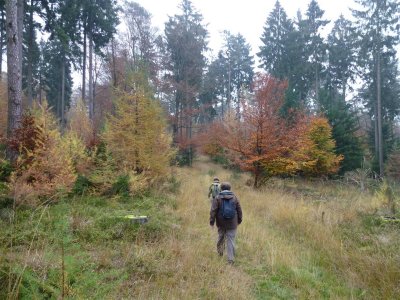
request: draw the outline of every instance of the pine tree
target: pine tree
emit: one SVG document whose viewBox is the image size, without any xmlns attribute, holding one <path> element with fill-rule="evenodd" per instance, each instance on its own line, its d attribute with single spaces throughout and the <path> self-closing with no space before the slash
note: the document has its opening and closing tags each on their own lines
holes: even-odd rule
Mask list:
<svg viewBox="0 0 400 300">
<path fill-rule="evenodd" d="M 72 66 L 69 60 L 59 54 L 66 50 L 65 49 L 63 44 L 59 41 L 57 39 L 46 42 L 42 50 L 43 52 L 43 64 L 41 67 L 42 78 L 41 85 L 46 93 L 49 105 L 53 110 L 54 114 L 61 120 L 62 116 L 62 111 L 69 107 L 73 84 L 71 72 L 72 70 Z M 64 67 L 64 72 L 59 72 L 63 69 Z M 64 96 L 64 101 L 62 101 L 62 96 Z M 63 82 L 63 76 L 64 78 L 64 85 Z"/>
<path fill-rule="evenodd" d="M 398 75 L 391 73 L 395 70 L 391 66 L 395 60 L 396 51 L 395 46 L 399 41 L 398 31 L 399 17 L 399 3 L 395 0 L 359 0 L 355 1 L 362 7 L 360 10 L 353 10 L 353 14 L 356 19 L 356 23 L 358 30 L 360 50 L 359 53 L 359 63 L 363 69 L 364 86 L 362 95 L 368 104 L 373 123 L 374 149 L 375 156 L 379 166 L 379 175 L 384 176 L 384 139 L 383 128 L 385 116 L 391 116 L 385 112 L 389 109 L 397 109 L 386 104 L 389 95 L 398 94 L 396 91 L 384 94 L 382 88 L 387 80 L 391 82 L 390 86 L 386 86 L 389 90 L 392 88 L 397 89 L 399 85 L 392 81 Z"/>
<path fill-rule="evenodd" d="M 235 100 L 236 112 L 236 117 L 240 118 L 241 95 L 244 89 L 249 88 L 250 89 L 254 74 L 253 67 L 254 62 L 253 58 L 250 54 L 251 48 L 244 38 L 241 34 L 233 35 L 229 32 L 225 32 L 225 43 L 223 51 L 225 55 L 225 72 L 227 73 L 228 81 L 228 108 L 229 108 L 231 100 Z"/>
<path fill-rule="evenodd" d="M 262 44 L 260 50 L 257 54 L 260 58 L 262 67 L 273 76 L 280 79 L 288 79 L 290 75 L 290 65 L 289 61 L 290 53 L 289 54 L 290 49 L 289 44 L 295 42 L 291 39 L 294 29 L 293 22 L 288 17 L 284 9 L 281 5 L 279 1 L 276 1 L 274 9 L 269 15 L 265 24 L 263 34 L 261 38 Z"/>
<path fill-rule="evenodd" d="M 357 63 L 356 52 L 356 37 L 352 23 L 345 19 L 342 14 L 336 21 L 332 30 L 328 37 L 328 54 L 329 54 L 327 75 L 329 83 L 330 81 L 336 90 L 340 92 L 343 100 L 346 100 L 347 91 L 350 87 L 350 93 L 352 91 L 350 83 L 354 82 L 357 70 L 356 61 Z"/>
<path fill-rule="evenodd" d="M 89 63 L 88 94 L 89 114 L 91 119 L 93 120 L 95 112 L 94 98 L 93 53 L 101 53 L 101 49 L 110 42 L 116 31 L 116 27 L 119 21 L 117 13 L 117 9 L 116 0 L 83 0 L 79 2 L 79 21 L 83 36 L 79 38 L 83 45 L 82 78 L 82 98 L 86 100 L 86 82 L 87 54 L 89 54 Z M 87 47 L 89 47 L 88 52 L 90 53 L 87 53 Z M 81 35 L 80 30 L 78 35 Z"/>
<path fill-rule="evenodd" d="M 358 133 L 359 127 L 359 123 L 357 113 L 351 105 L 342 98 L 341 89 L 336 89 L 336 87 L 326 86 L 321 92 L 319 104 L 321 105 L 320 110 L 326 117 L 332 127 L 332 137 L 336 142 L 335 153 L 338 155 L 343 157 L 340 167 L 339 172 L 341 174 L 361 167 L 364 155 L 364 150 Z"/>
<path fill-rule="evenodd" d="M 308 60 L 310 63 L 310 75 L 313 74 L 309 79 L 314 81 L 314 100 L 318 103 L 319 99 L 320 79 L 323 68 L 323 64 L 326 59 L 326 46 L 324 41 L 321 35 L 321 30 L 330 22 L 323 19 L 324 12 L 319 6 L 316 0 L 311 0 L 308 7 L 306 14 L 306 18 L 304 24 L 304 28 L 306 35 L 306 42 L 305 46 L 308 53 Z"/>
<path fill-rule="evenodd" d="M 173 131 L 175 142 L 182 145 L 181 149 L 183 160 L 190 165 L 192 164 L 193 154 L 193 148 L 191 144 L 193 123 L 194 110 L 198 104 L 198 97 L 202 83 L 203 70 L 206 62 L 204 55 L 207 45 L 207 31 L 202 22 L 203 18 L 201 14 L 197 12 L 189 0 L 183 0 L 180 6 L 181 14 L 171 17 L 165 26 L 165 32 L 167 44 L 167 48 L 170 56 L 170 67 L 171 77 L 175 92 L 173 120 Z"/>
</svg>

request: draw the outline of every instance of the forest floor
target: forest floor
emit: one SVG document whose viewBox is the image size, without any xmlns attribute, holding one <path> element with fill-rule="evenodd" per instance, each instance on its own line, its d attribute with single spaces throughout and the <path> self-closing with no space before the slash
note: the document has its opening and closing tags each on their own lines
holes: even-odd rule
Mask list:
<svg viewBox="0 0 400 300">
<path fill-rule="evenodd" d="M 289 180 L 272 180 L 260 191 L 245 184 L 250 180 L 247 174 L 232 172 L 201 158 L 192 167 L 176 169 L 176 176 L 180 183 L 180 192 L 173 197 L 147 198 L 133 200 L 119 199 L 109 200 L 89 198 L 60 203 L 32 218 L 21 218 L 13 232 L 20 232 L 13 239 L 13 249 L 0 258 L 0 289 L 8 290 L 21 298 L 59 298 L 62 294 L 66 298 L 153 299 L 400 299 L 400 223 L 386 221 L 382 216 L 387 214 L 384 194 L 377 192 L 361 192 L 355 187 L 336 182 Z M 227 264 L 226 257 L 218 257 L 215 245 L 217 232 L 209 227 L 209 201 L 207 197 L 208 188 L 215 174 L 222 180 L 231 182 L 235 193 L 240 200 L 243 211 L 243 223 L 238 228 L 236 261 L 233 266 Z M 109 218 L 110 212 L 129 210 L 150 215 L 150 223 L 140 226 Z M 13 235 L 3 228 L 0 232 L 0 238 Z M 31 226 L 39 220 L 42 225 Z"/>
</svg>

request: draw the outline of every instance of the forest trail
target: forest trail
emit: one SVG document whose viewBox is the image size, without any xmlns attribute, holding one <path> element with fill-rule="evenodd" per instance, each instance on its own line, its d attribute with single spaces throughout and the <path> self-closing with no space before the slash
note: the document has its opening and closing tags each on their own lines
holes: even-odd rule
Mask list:
<svg viewBox="0 0 400 300">
<path fill-rule="evenodd" d="M 158 245 L 159 249 L 157 255 L 158 273 L 145 284 L 135 287 L 134 294 L 141 299 L 289 299 L 352 298 L 356 290 L 351 287 L 330 270 L 329 260 L 323 268 L 324 252 L 314 247 L 315 242 L 322 243 L 336 252 L 336 246 L 340 247 L 328 233 L 316 225 L 316 234 L 321 235 L 321 241 L 307 242 L 297 229 L 287 231 L 287 226 L 296 226 L 289 220 L 298 206 L 282 193 L 256 191 L 245 185 L 248 175 L 244 174 L 237 175 L 201 158 L 190 168 L 177 169 L 177 176 L 181 183 L 181 192 L 178 197 L 176 209 L 180 222 L 172 227 L 169 235 Z M 217 255 L 215 246 L 217 231 L 209 228 L 209 201 L 206 196 L 214 174 L 224 181 L 232 182 L 232 189 L 241 201 L 243 212 L 243 223 L 238 228 L 236 261 L 234 266 L 227 265 L 226 256 L 222 258 Z M 298 221 L 303 222 L 303 217 L 300 212 Z M 270 222 L 273 213 L 275 222 Z M 305 230 L 312 231 L 311 227 Z"/>
</svg>

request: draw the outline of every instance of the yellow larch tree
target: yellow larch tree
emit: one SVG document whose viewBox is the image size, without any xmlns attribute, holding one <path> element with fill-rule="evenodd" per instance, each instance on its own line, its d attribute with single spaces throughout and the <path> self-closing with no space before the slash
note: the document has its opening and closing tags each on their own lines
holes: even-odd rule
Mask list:
<svg viewBox="0 0 400 300">
<path fill-rule="evenodd" d="M 158 101 L 152 98 L 144 88 L 137 87 L 135 90 L 120 92 L 115 101 L 115 112 L 107 117 L 105 130 L 103 137 L 117 164 L 123 168 L 124 172 L 128 173 L 133 171 L 137 174 L 144 174 L 152 178 L 167 175 L 171 160 L 175 152 L 171 147 L 172 138 L 168 132 L 162 109 Z"/>
</svg>

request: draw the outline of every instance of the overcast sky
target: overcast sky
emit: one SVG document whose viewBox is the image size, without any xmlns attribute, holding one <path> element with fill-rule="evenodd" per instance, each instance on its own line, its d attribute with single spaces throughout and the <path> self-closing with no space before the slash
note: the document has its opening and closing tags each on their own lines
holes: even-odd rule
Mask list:
<svg viewBox="0 0 400 300">
<path fill-rule="evenodd" d="M 272 10 L 276 0 L 192 0 L 193 6 L 204 16 L 204 24 L 208 24 L 207 28 L 209 32 L 209 46 L 216 54 L 221 46 L 221 33 L 225 30 L 229 30 L 232 34 L 241 33 L 252 46 L 253 55 L 258 52 L 260 44 L 260 38 L 262 34 L 264 25 L 268 15 Z M 152 20 L 154 25 L 158 27 L 162 33 L 164 30 L 164 23 L 168 21 L 168 17 L 173 15 L 179 13 L 178 6 L 182 0 L 134 0 L 137 2 L 152 14 Z M 351 17 L 349 7 L 355 7 L 353 0 L 318 0 L 319 5 L 325 12 L 325 18 L 332 21 L 337 19 L 342 14 L 346 17 Z M 304 15 L 310 0 L 279 0 L 290 18 L 294 18 L 299 8 Z M 330 26 L 326 26 L 330 31 Z"/>
</svg>

